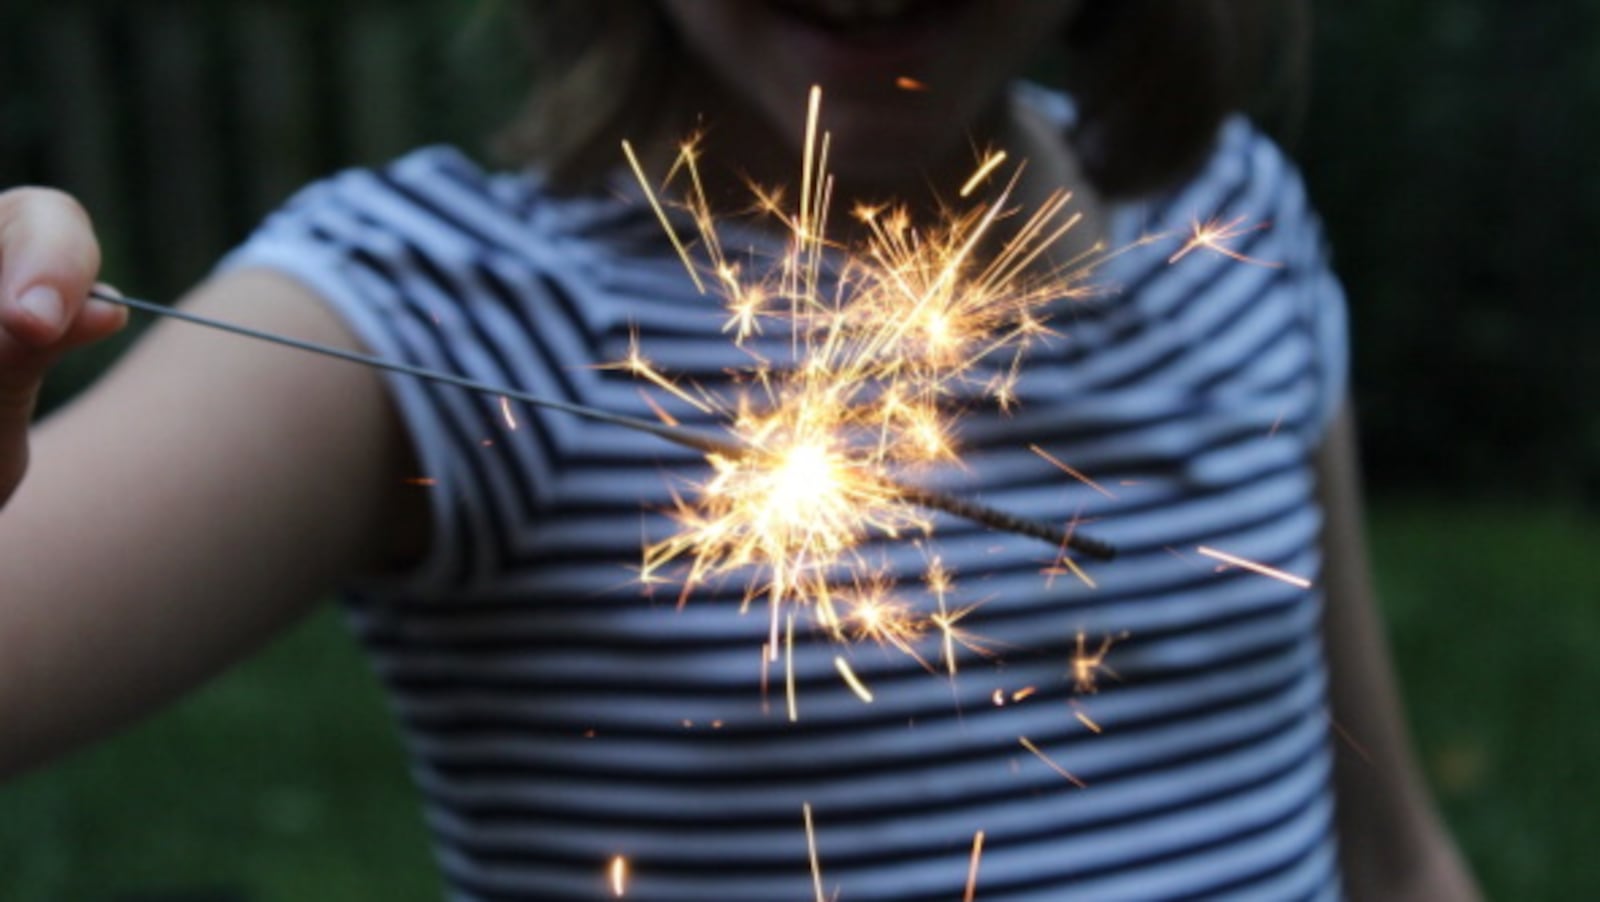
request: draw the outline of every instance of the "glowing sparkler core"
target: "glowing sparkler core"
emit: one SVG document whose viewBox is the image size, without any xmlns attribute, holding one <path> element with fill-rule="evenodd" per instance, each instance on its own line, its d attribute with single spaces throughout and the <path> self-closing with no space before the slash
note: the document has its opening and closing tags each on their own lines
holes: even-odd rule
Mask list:
<svg viewBox="0 0 1600 902">
<path fill-rule="evenodd" d="M 800 191 L 791 203 L 781 191 L 751 188 L 758 210 L 781 228 L 787 247 L 771 259 L 735 259 L 725 250 L 699 174 L 696 142 L 686 141 L 659 192 L 625 143 L 629 163 L 699 290 L 719 294 L 728 316 L 725 328 L 752 357 L 732 398 L 680 384 L 635 351 L 624 366 L 696 408 L 726 417 L 741 454 L 710 454 L 711 478 L 677 497 L 677 534 L 645 547 L 642 571 L 646 581 L 658 581 L 669 567 L 680 568 L 685 600 L 694 586 L 739 572 L 747 581 L 746 604 L 765 595 L 770 608 L 769 648 L 776 649 L 792 608 L 809 608 L 814 621 L 839 642 L 870 639 L 930 664 L 915 644 L 924 636 L 940 636 L 944 669 L 955 675 L 955 644 L 976 647 L 954 624 L 967 610 L 950 612 L 944 597 L 950 578 L 933 557 L 924 576 L 938 609 L 927 612 L 894 598 L 883 555 L 869 552 L 869 539 L 932 533 L 934 522 L 904 478 L 936 465 L 960 464 L 952 427 L 961 410 L 982 402 L 1011 405 L 1023 353 L 1046 334 L 1047 307 L 1086 293 L 1087 266 L 1071 269 L 1048 260 L 1049 251 L 1081 217 L 1065 212 L 1070 195 L 1057 191 L 1032 215 L 1017 218 L 1008 206 L 1020 166 L 993 198 L 949 214 L 932 228 L 918 225 L 905 207 L 859 206 L 852 212 L 863 239 L 848 246 L 828 237 L 833 181 L 827 170 L 828 134 L 818 128 L 821 92 L 813 88 L 809 102 Z M 781 364 L 761 357 L 746 344 L 770 325 L 779 323 L 792 342 L 793 360 Z M 989 154 L 962 192 L 970 192 L 1003 162 L 1003 154 Z M 674 207 L 692 221 L 697 240 L 685 240 L 674 228 Z M 676 182 L 682 198 L 664 203 L 661 192 Z M 1016 227 L 1002 240 L 997 223 Z"/>
</svg>

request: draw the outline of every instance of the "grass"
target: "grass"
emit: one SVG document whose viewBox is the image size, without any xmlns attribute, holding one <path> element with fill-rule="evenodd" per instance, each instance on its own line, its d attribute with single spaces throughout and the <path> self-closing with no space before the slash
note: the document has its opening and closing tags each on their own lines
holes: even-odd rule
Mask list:
<svg viewBox="0 0 1600 902">
<path fill-rule="evenodd" d="M 380 690 L 333 612 L 327 611 L 300 627 L 261 655 L 135 730 L 0 790 L 0 900 L 103 902 L 306 902 L 310 900 L 437 900 L 441 895 L 416 800 Z"/>
<path fill-rule="evenodd" d="M 259 657 L 131 733 L 0 790 L 0 899 L 13 900 L 302 902 L 306 900 L 436 900 L 440 893 L 416 801 L 378 688 L 331 612 L 310 621 Z M 1378 575 L 1421 754 L 1445 811 L 1493 899 L 1600 898 L 1600 857 L 1591 854 L 1589 839 L 1600 834 L 1600 720 L 1591 716 L 1600 675 L 1600 572 L 1590 564 L 1600 547 L 1600 523 L 1551 511 L 1426 502 L 1375 505 L 1372 525 Z"/>
<path fill-rule="evenodd" d="M 1595 716 L 1595 696 L 1600 687 L 1600 523 L 1558 513 L 1414 503 L 1379 508 L 1374 519 L 1376 567 L 1419 750 L 1444 811 L 1492 899 L 1600 899 L 1600 862 L 1591 845 L 1600 828 L 1600 722 Z"/>
</svg>

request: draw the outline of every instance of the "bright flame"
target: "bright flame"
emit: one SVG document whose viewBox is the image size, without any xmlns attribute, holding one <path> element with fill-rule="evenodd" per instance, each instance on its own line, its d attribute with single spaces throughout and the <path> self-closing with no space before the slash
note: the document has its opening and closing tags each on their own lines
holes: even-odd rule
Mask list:
<svg viewBox="0 0 1600 902">
<path fill-rule="evenodd" d="M 834 181 L 828 170 L 829 135 L 819 127 L 821 92 L 814 87 L 808 98 L 799 192 L 791 199 L 783 191 L 750 186 L 755 212 L 777 225 L 786 245 L 781 252 L 751 250 L 736 258 L 724 245 L 698 169 L 698 139 L 685 141 L 660 188 L 651 184 L 631 146 L 623 144 L 628 163 L 699 291 L 718 294 L 728 314 L 724 329 L 750 354 L 750 365 L 734 374 L 737 388 L 724 394 L 681 383 L 650 362 L 634 343 L 625 362 L 614 365 L 727 422 L 733 451 L 708 453 L 711 476 L 674 494 L 677 532 L 644 548 L 641 578 L 647 585 L 673 575 L 686 601 L 694 587 L 728 576 L 746 581 L 745 606 L 764 598 L 769 609 L 768 658 L 783 644 L 791 719 L 793 715 L 793 614 L 799 609 L 836 642 L 871 640 L 911 655 L 926 667 L 935 654 L 950 677 L 957 673 L 958 646 L 984 654 L 983 644 L 956 625 L 972 608 L 952 608 L 946 597 L 951 575 L 931 555 L 921 605 L 899 599 L 883 553 L 868 550 L 869 539 L 929 535 L 934 522 L 905 487 L 934 466 L 960 465 L 954 425 L 964 411 L 982 402 L 1004 408 L 1014 403 L 1022 358 L 1035 343 L 1054 334 L 1047 325 L 1052 309 L 1089 295 L 1088 276 L 1109 255 L 1100 247 L 1062 263 L 1049 255 L 1082 217 L 1067 210 L 1071 195 L 1059 190 L 1026 215 L 1012 205 L 1021 166 L 989 193 L 927 227 L 901 206 L 859 206 L 852 211 L 861 239 L 847 244 L 828 236 Z M 790 336 L 793 361 L 771 361 L 746 348 L 747 339 L 773 330 Z M 1240 233 L 1237 222 L 1197 232 L 1175 258 Z M 1003 151 L 987 153 L 961 193 L 973 193 L 1006 162 Z M 1054 568 L 1094 585 L 1063 550 Z M 678 235 L 673 212 L 693 223 L 694 241 Z M 1066 472 L 1109 496 L 1107 489 L 1045 454 Z M 938 638 L 939 651 L 918 647 L 925 638 Z M 661 200 L 670 185 L 675 200 Z"/>
<path fill-rule="evenodd" d="M 737 395 L 719 398 L 679 383 L 658 369 L 634 345 L 622 367 L 687 402 L 724 414 L 743 453 L 708 455 L 713 475 L 676 501 L 677 533 L 645 548 L 642 576 L 648 582 L 676 567 L 686 595 L 693 586 L 738 572 L 748 578 L 746 604 L 764 596 L 770 606 L 772 648 L 790 606 L 810 607 L 814 621 L 838 641 L 871 639 L 926 661 L 914 644 L 925 634 L 937 634 L 945 671 L 955 674 L 957 647 L 979 648 L 955 623 L 971 609 L 951 610 L 945 597 L 950 577 L 934 559 L 927 582 L 938 610 L 925 613 L 895 599 L 881 559 L 862 550 L 869 537 L 931 533 L 933 523 L 896 482 L 903 474 L 959 460 L 951 426 L 963 407 L 985 400 L 1009 404 L 1023 352 L 1048 332 L 1045 307 L 1086 294 L 1084 268 L 1068 273 L 1044 257 L 1079 218 L 1065 212 L 1068 196 L 1058 192 L 1001 241 L 996 224 L 1012 215 L 1007 207 L 1016 176 L 995 197 L 930 228 L 918 227 L 904 207 L 860 207 L 854 213 L 865 237 L 859 246 L 843 248 L 826 237 L 833 181 L 826 168 L 828 136 L 818 128 L 821 94 L 814 89 L 809 98 L 800 191 L 792 206 L 776 191 L 752 188 L 758 209 L 781 225 L 788 234 L 788 250 L 774 262 L 733 260 L 724 249 L 698 173 L 695 141 L 682 145 L 672 173 L 687 182 L 681 204 L 699 233 L 693 246 L 676 234 L 668 211 L 629 146 L 627 158 L 698 288 L 719 292 L 729 313 L 727 328 L 741 345 L 769 320 L 786 321 L 796 354 L 792 367 L 754 357 Z M 965 191 L 972 191 L 1004 162 L 1003 152 L 987 154 Z"/>
</svg>

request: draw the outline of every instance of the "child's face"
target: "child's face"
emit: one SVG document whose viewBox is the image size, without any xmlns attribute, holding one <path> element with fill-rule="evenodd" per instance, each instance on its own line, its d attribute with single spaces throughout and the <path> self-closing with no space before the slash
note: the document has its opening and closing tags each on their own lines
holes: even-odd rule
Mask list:
<svg viewBox="0 0 1600 902">
<path fill-rule="evenodd" d="M 669 17 L 676 22 L 688 46 L 725 95 L 691 99 L 710 114 L 719 138 L 734 135 L 747 143 L 737 149 L 746 164 L 759 171 L 761 149 L 747 142 L 777 140 L 786 166 L 803 141 L 805 96 L 812 83 L 823 86 L 825 127 L 832 133 L 830 168 L 857 187 L 894 187 L 907 178 L 948 176 L 973 164 L 971 142 L 1005 131 L 1003 86 L 1022 71 L 1036 51 L 1057 34 L 1082 0 L 661 0 Z M 728 111 L 760 122 L 729 121 Z M 736 103 L 733 111 L 718 105 Z"/>
</svg>

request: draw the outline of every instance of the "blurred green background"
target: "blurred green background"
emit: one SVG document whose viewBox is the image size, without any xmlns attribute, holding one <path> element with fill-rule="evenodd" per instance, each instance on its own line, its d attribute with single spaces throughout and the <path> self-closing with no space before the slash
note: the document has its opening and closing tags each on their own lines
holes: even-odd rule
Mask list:
<svg viewBox="0 0 1600 902">
<path fill-rule="evenodd" d="M 1358 0 L 1317 5 L 1309 106 L 1282 130 L 1324 214 L 1351 305 L 1378 577 L 1424 764 L 1445 811 L 1494 899 L 1600 899 L 1600 862 L 1587 841 L 1600 833 L 1600 725 L 1591 714 L 1600 674 L 1600 577 L 1590 562 L 1600 545 L 1600 386 L 1597 242 L 1600 182 L 1590 171 L 1600 114 L 1600 2 L 1569 0 L 1522 6 L 1488 0 Z M 0 186 L 32 181 L 68 187 L 95 213 L 106 244 L 108 278 L 142 297 L 172 298 L 297 185 L 341 166 L 379 161 L 421 142 L 453 141 L 476 153 L 521 94 L 502 1 L 291 0 L 240 2 L 20 2 L 0 10 Z M 332 614 L 324 612 L 259 657 L 134 732 L 0 789 L 0 900 L 422 900 L 439 896 L 418 810 L 378 688 Z M 106 363 L 116 347 L 76 356 L 48 390 L 55 404 Z"/>
</svg>

